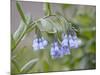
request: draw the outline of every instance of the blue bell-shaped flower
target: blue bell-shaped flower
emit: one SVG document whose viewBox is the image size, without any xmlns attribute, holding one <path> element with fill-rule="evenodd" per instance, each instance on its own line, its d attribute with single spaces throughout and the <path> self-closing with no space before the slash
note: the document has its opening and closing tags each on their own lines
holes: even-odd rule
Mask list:
<svg viewBox="0 0 100 75">
<path fill-rule="evenodd" d="M 79 44 L 78 46 L 78 40 L 76 35 L 71 36 L 73 35 L 68 35 L 69 43 L 70 48 L 78 48 Z"/>
<path fill-rule="evenodd" d="M 51 49 L 50 54 L 52 58 L 52 59 L 61 58 L 63 56 L 61 51 L 59 47 L 57 42 L 54 42 L 52 45 Z"/>
<path fill-rule="evenodd" d="M 70 50 L 68 44 L 68 38 L 66 34 L 62 37 L 63 39 L 61 45 L 61 50 L 64 56 L 65 55 L 70 54 Z"/>
<path fill-rule="evenodd" d="M 46 41 L 43 37 L 41 38 L 37 38 L 33 40 L 33 45 L 32 45 L 35 51 L 39 50 L 40 49 L 44 49 L 44 47 L 48 44 L 47 39 Z"/>
</svg>

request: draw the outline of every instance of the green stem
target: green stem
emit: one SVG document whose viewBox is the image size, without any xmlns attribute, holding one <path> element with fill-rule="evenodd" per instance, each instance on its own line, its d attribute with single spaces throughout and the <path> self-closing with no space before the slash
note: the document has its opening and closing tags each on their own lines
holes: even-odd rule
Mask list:
<svg viewBox="0 0 100 75">
<path fill-rule="evenodd" d="M 34 28 L 35 27 L 34 24 L 38 22 L 42 19 L 46 19 L 50 17 L 55 17 L 57 15 L 48 15 L 50 16 L 46 16 L 42 18 L 40 18 L 40 19 L 36 21 L 31 25 L 30 26 L 27 30 L 27 32 L 31 32 Z"/>
<path fill-rule="evenodd" d="M 44 8 L 44 12 L 46 16 L 52 15 L 51 14 L 51 10 L 50 3 L 44 3 L 44 7 L 42 8 Z"/>
<path fill-rule="evenodd" d="M 57 15 L 49 15 L 44 17 L 41 19 L 45 19 L 53 16 L 55 17 Z"/>
<path fill-rule="evenodd" d="M 50 3 L 46 4 L 48 5 L 49 13 L 48 15 L 51 15 L 52 12 L 51 11 Z"/>
<path fill-rule="evenodd" d="M 21 40 L 24 36 L 25 34 L 32 31 L 36 26 L 37 25 L 33 25 L 40 21 L 40 19 L 45 19 L 50 17 L 53 16 L 57 16 L 55 15 L 49 15 L 47 16 L 46 16 L 42 18 L 41 17 L 38 21 L 37 19 L 32 25 L 29 26 L 31 27 L 28 27 L 26 26 L 23 32 L 19 38 L 18 39 L 14 47 L 11 49 L 12 51 L 17 47 Z"/>
</svg>

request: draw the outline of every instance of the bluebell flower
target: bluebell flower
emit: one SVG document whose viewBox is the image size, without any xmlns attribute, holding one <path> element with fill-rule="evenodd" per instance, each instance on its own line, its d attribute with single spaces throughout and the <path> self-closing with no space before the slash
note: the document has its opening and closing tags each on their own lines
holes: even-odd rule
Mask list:
<svg viewBox="0 0 100 75">
<path fill-rule="evenodd" d="M 37 37 L 34 41 L 33 39 L 33 45 L 32 45 L 34 49 L 34 50 L 38 50 L 39 49 L 39 45 Z"/>
<path fill-rule="evenodd" d="M 56 43 L 55 41 L 52 45 L 51 49 L 50 54 L 53 59 L 60 58 L 63 56 L 59 46 L 58 45 L 57 41 Z"/>
<path fill-rule="evenodd" d="M 65 55 L 70 54 L 70 50 L 68 44 L 68 38 L 66 34 L 62 37 L 63 39 L 63 40 L 61 44 L 61 50 L 64 56 Z"/>
<path fill-rule="evenodd" d="M 46 41 L 43 37 L 41 38 L 37 38 L 33 40 L 33 45 L 32 45 L 35 51 L 39 50 L 40 49 L 44 49 L 44 47 L 48 44 L 47 39 Z"/>
<path fill-rule="evenodd" d="M 70 48 L 78 48 L 78 40 L 76 35 L 71 36 L 73 35 L 68 35 L 69 43 Z"/>
<path fill-rule="evenodd" d="M 44 46 L 43 41 L 40 37 L 38 40 L 40 41 L 38 41 L 39 47 L 39 49 L 44 49 Z"/>
<path fill-rule="evenodd" d="M 48 42 L 49 41 L 45 40 L 42 36 L 41 40 L 42 39 L 44 47 L 45 46 L 47 46 Z"/>
<path fill-rule="evenodd" d="M 68 46 L 61 46 L 61 51 L 63 55 L 69 55 L 70 54 L 70 50 Z"/>
<path fill-rule="evenodd" d="M 61 45 L 64 46 L 68 46 L 68 38 L 64 38 L 62 41 Z"/>
</svg>

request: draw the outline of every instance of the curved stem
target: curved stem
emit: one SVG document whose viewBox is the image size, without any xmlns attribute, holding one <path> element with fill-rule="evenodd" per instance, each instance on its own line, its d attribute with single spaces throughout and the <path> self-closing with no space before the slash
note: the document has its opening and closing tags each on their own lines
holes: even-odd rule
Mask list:
<svg viewBox="0 0 100 75">
<path fill-rule="evenodd" d="M 14 48 L 11 50 L 14 50 L 16 48 L 20 41 L 24 36 L 26 32 L 26 30 L 25 28 L 23 32 L 17 41 Z"/>
<path fill-rule="evenodd" d="M 37 25 L 33 25 L 41 20 L 40 19 L 44 19 L 48 18 L 52 16 L 57 16 L 55 15 L 48 15 L 50 16 L 46 16 L 44 17 L 37 20 L 32 24 L 31 25 L 30 27 L 25 27 L 24 31 L 23 32 L 17 41 L 14 47 L 14 48 L 11 49 L 12 51 L 17 47 L 21 40 L 24 36 L 26 33 L 30 31 L 31 32 L 36 26 Z"/>
<path fill-rule="evenodd" d="M 53 16 L 57 16 L 55 15 L 49 15 L 44 17 L 41 19 L 45 19 Z"/>
</svg>

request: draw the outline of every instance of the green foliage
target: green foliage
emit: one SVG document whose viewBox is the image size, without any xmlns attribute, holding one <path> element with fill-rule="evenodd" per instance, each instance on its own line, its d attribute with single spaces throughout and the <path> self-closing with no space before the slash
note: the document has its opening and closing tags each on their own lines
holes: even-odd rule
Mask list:
<svg viewBox="0 0 100 75">
<path fill-rule="evenodd" d="M 94 69 L 96 68 L 95 64 L 96 66 L 96 36 L 96 24 L 94 11 L 92 16 L 89 14 L 93 12 L 88 11 L 88 13 L 82 13 L 81 16 L 78 12 L 84 9 L 80 8 L 82 9 L 79 9 L 80 5 L 76 10 L 69 9 L 71 10 L 74 12 L 75 12 L 74 15 L 71 20 L 67 19 L 68 14 L 66 14 L 64 13 L 67 13 L 68 12 L 64 10 L 69 10 L 66 8 L 74 8 L 72 7 L 76 5 L 64 4 L 59 4 L 63 13 L 60 12 L 60 10 L 58 10 L 59 14 L 55 12 L 54 13 L 50 12 L 52 11 L 51 5 L 48 3 L 44 3 L 44 7 L 43 7 L 45 15 L 46 16 L 35 21 L 32 21 L 32 18 L 28 16 L 25 15 L 18 1 L 17 0 L 16 5 L 17 9 L 21 17 L 21 21 L 19 26 L 15 33 L 11 35 L 11 73 L 13 75 L 18 74 L 29 73 L 42 72 L 61 71 L 75 70 L 84 69 Z M 82 42 L 81 43 L 79 48 L 77 49 L 71 50 L 71 54 L 58 59 L 53 60 L 50 55 L 50 52 L 51 44 L 53 40 L 55 35 L 57 36 L 57 40 L 58 40 L 60 44 L 62 39 L 61 35 L 63 31 L 64 32 L 67 33 L 69 28 L 70 28 L 74 29 L 75 33 L 76 31 L 79 39 L 80 38 Z M 26 39 L 30 37 L 24 37 L 33 31 L 35 32 L 35 30 L 39 30 L 40 33 L 43 37 L 49 41 L 49 45 L 44 49 L 36 52 L 32 49 L 32 43 L 28 44 L 30 45 L 29 47 L 25 46 L 24 46 L 20 43 L 24 40 L 21 39 Z M 86 6 L 92 8 L 95 9 L 95 7 L 93 6 Z M 63 17 L 63 14 L 65 14 L 65 15 Z M 36 34 L 32 35 L 35 36 L 35 35 Z M 71 15 L 73 15 L 72 13 Z"/>
<path fill-rule="evenodd" d="M 12 34 L 11 35 L 11 42 L 12 46 L 11 44 L 11 48 L 12 50 L 15 46 L 15 41 Z"/>
<path fill-rule="evenodd" d="M 51 14 L 51 10 L 50 3 L 44 3 L 44 5 L 43 9 L 46 16 L 52 15 Z"/>
<path fill-rule="evenodd" d="M 58 19 L 57 17 L 51 17 L 53 18 L 46 19 L 42 19 L 40 20 L 41 24 L 38 25 L 41 31 L 45 31 L 49 33 L 56 33 L 58 31 L 59 32 L 63 32 L 63 30 L 64 24 L 62 23 L 60 23 L 64 21 Z M 60 22 L 58 21 L 62 21 Z"/>
<path fill-rule="evenodd" d="M 38 59 L 33 59 L 31 60 L 22 67 L 21 70 L 22 73 L 28 73 L 28 72 L 38 61 Z"/>
<path fill-rule="evenodd" d="M 19 4 L 17 0 L 16 2 L 16 6 L 21 17 L 24 23 L 26 24 L 26 21 L 25 16 L 22 10 L 20 5 Z"/>
</svg>

